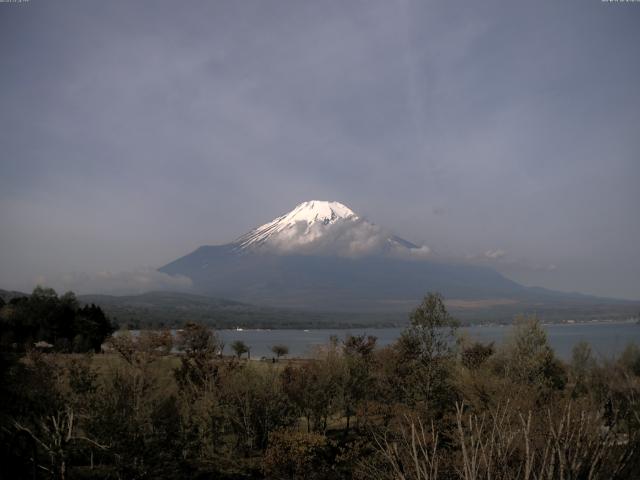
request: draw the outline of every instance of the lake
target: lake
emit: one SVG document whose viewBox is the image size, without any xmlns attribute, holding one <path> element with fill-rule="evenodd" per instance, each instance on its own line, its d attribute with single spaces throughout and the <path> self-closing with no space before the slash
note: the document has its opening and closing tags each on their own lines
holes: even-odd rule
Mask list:
<svg viewBox="0 0 640 480">
<path fill-rule="evenodd" d="M 225 354 L 232 353 L 228 345 L 235 340 L 242 340 L 250 347 L 252 358 L 272 357 L 271 347 L 279 343 L 289 347 L 289 357 L 308 357 L 312 355 L 315 348 L 327 344 L 331 336 L 335 335 L 340 339 L 344 339 L 347 334 L 358 335 L 366 334 L 376 336 L 378 345 L 383 346 L 393 342 L 399 337 L 402 328 L 370 328 L 368 329 L 320 329 L 300 330 L 296 329 L 268 330 L 245 329 L 241 330 L 218 330 L 218 335 L 226 342 Z M 620 353 L 629 343 L 634 342 L 640 345 L 640 325 L 632 322 L 592 322 L 588 323 L 543 325 L 551 345 L 559 357 L 566 360 L 570 358 L 572 348 L 579 342 L 584 341 L 590 343 L 593 352 L 597 358 L 610 358 Z M 501 343 L 510 330 L 511 326 L 492 325 L 466 327 L 459 329 L 465 332 L 472 338 L 486 343 L 493 341 L 497 345 Z"/>
</svg>

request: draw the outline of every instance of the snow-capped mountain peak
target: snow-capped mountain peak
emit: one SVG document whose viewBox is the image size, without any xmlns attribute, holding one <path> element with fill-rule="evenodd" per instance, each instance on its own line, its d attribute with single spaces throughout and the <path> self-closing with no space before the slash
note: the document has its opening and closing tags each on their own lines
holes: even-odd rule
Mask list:
<svg viewBox="0 0 640 480">
<path fill-rule="evenodd" d="M 301 203 L 289 212 L 276 218 L 270 222 L 254 229 L 237 239 L 234 243 L 242 249 L 257 247 L 287 239 L 294 243 L 307 243 L 322 235 L 322 230 L 318 226 L 328 226 L 341 221 L 356 221 L 360 218 L 348 207 L 341 203 L 333 201 L 326 201 L 312 200 Z"/>
<path fill-rule="evenodd" d="M 326 225 L 334 222 L 340 219 L 356 219 L 360 218 L 348 207 L 340 202 L 334 202 L 313 200 L 301 203 L 288 213 L 274 220 L 274 222 L 278 222 L 282 226 L 286 226 L 300 221 L 310 223 L 320 222 Z"/>
<path fill-rule="evenodd" d="M 427 247 L 419 247 L 396 236 L 387 230 L 360 217 L 352 210 L 341 202 L 313 200 L 301 203 L 289 212 L 241 236 L 232 244 L 235 250 L 240 252 L 247 251 L 289 254 L 335 255 L 353 257 L 374 254 L 388 254 L 406 257 L 422 257 L 430 251 Z"/>
</svg>

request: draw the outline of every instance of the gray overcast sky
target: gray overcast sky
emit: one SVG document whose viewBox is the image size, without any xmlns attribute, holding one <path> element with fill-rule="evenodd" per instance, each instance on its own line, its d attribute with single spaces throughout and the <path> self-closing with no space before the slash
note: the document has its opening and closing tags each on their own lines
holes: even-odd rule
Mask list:
<svg viewBox="0 0 640 480">
<path fill-rule="evenodd" d="M 157 267 L 202 245 L 224 243 L 308 199 L 338 200 L 410 241 L 427 244 L 439 255 L 491 265 L 524 284 L 637 299 L 640 294 L 640 3 L 604 3 L 599 0 L 561 1 L 217 1 L 33 1 L 17 4 L 0 2 L 0 288 L 29 289 L 40 279 L 57 286 L 60 275 L 139 271 Z"/>
</svg>

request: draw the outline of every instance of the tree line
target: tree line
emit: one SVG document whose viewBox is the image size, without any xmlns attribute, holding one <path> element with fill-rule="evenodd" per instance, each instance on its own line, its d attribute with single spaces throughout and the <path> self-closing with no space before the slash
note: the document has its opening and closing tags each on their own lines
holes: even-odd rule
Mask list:
<svg viewBox="0 0 640 480">
<path fill-rule="evenodd" d="M 5 351 L 11 350 L 24 351 L 33 348 L 50 349 L 60 352 L 99 352 L 104 340 L 117 329 L 117 325 L 111 322 L 100 307 L 93 304 L 81 306 L 73 292 L 68 292 L 60 296 L 52 289 L 37 286 L 30 296 L 15 297 L 6 302 L 0 298 L 0 348 Z"/>
<path fill-rule="evenodd" d="M 395 343 L 381 349 L 372 335 L 334 338 L 310 359 L 260 363 L 243 358 L 239 344 L 234 356 L 221 356 L 224 346 L 216 333 L 201 324 L 187 323 L 175 339 L 169 331 L 144 331 L 136 336 L 125 332 L 108 340 L 108 355 L 48 353 L 32 349 L 19 354 L 3 355 L 0 389 L 0 449 L 2 453 L 0 478 L 113 479 L 382 479 L 405 480 L 464 479 L 632 479 L 640 467 L 640 350 L 632 345 L 616 359 L 596 359 L 586 343 L 577 345 L 569 362 L 556 358 L 538 321 L 531 317 L 518 319 L 503 345 L 479 343 L 460 335 L 439 294 L 429 294 L 410 316 L 410 324 Z"/>
</svg>

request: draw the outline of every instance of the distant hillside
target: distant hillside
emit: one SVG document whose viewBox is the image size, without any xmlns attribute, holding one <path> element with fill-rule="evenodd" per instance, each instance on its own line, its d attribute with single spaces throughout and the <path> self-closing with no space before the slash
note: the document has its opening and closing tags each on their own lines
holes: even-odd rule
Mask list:
<svg viewBox="0 0 640 480">
<path fill-rule="evenodd" d="M 23 292 L 16 291 L 12 291 L 0 289 L 0 298 L 6 302 L 10 301 L 12 299 L 18 297 L 23 297 L 31 295 Z"/>
<path fill-rule="evenodd" d="M 134 328 L 159 327 L 179 327 L 188 321 L 204 323 L 216 328 L 365 328 L 399 326 L 406 325 L 409 313 L 418 303 L 403 306 L 401 311 L 375 313 L 357 312 L 306 311 L 299 309 L 276 308 L 254 305 L 230 300 L 177 292 L 164 292 L 159 291 L 135 295 L 119 296 L 95 294 L 78 296 L 78 300 L 84 304 L 94 303 L 100 306 L 107 315 L 123 326 Z M 510 323 L 518 314 L 535 314 L 542 322 L 553 322 L 603 320 L 618 320 L 638 317 L 640 313 L 640 302 L 625 302 L 615 303 L 605 300 L 600 303 L 593 297 L 566 294 L 559 300 L 552 302 L 544 295 L 545 301 L 533 302 L 516 301 L 511 299 L 473 300 L 446 300 L 449 311 L 463 323 Z M 27 293 L 0 289 L 0 297 L 7 303 L 11 298 L 27 296 Z"/>
<path fill-rule="evenodd" d="M 297 310 L 262 307 L 239 302 L 196 295 L 174 292 L 150 292 L 145 294 L 126 296 L 98 295 L 82 295 L 77 298 L 84 303 L 94 303 L 101 306 L 105 312 L 123 326 L 128 325 L 132 327 L 159 326 L 178 327 L 189 321 L 205 323 L 217 328 L 251 327 L 256 328 L 329 328 L 391 326 L 400 325 L 406 322 L 406 315 L 373 315 L 352 313 L 308 312 Z"/>
<path fill-rule="evenodd" d="M 113 318 L 121 324 L 136 327 L 156 326 L 179 327 L 187 321 L 203 322 L 217 328 L 337 328 L 402 326 L 407 323 L 409 313 L 414 304 L 401 312 L 373 313 L 308 311 L 257 306 L 244 303 L 176 292 L 151 292 L 146 294 L 129 296 L 85 295 L 78 297 L 81 302 L 98 304 Z M 617 305 L 606 303 L 582 302 L 579 296 L 576 301 L 529 303 L 508 300 L 452 301 L 448 302 L 449 311 L 463 323 L 510 323 L 517 314 L 536 314 L 541 321 L 548 322 L 603 320 L 619 320 L 637 316 L 640 310 L 640 304 L 630 302 Z"/>
</svg>

